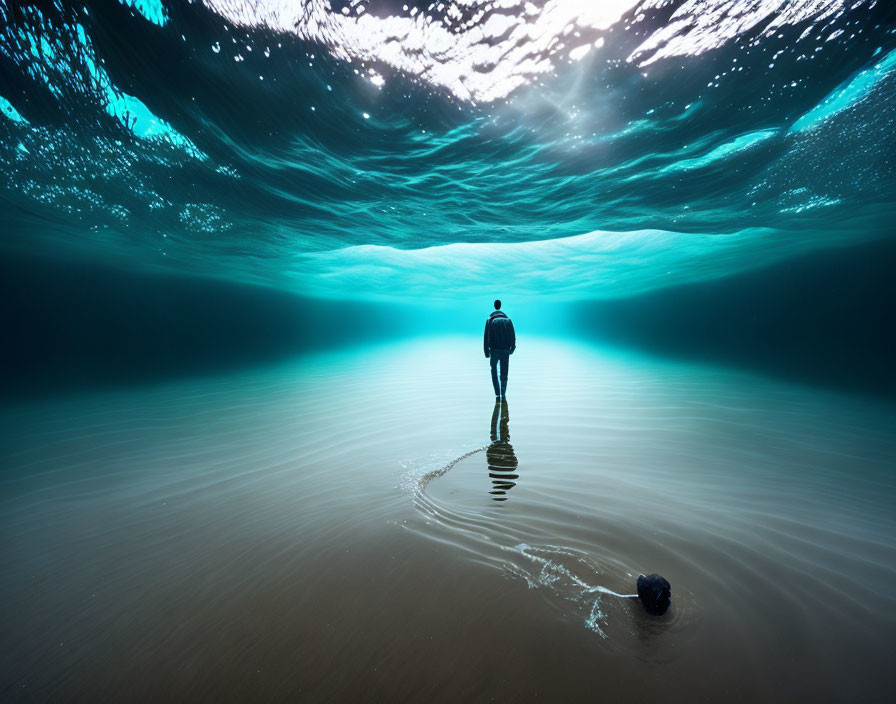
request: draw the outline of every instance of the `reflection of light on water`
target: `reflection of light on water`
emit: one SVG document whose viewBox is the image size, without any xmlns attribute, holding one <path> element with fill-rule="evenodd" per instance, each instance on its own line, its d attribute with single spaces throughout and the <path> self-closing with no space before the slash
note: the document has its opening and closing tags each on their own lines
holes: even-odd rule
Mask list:
<svg viewBox="0 0 896 704">
<path fill-rule="evenodd" d="M 238 3 L 231 0 L 204 0 L 207 7 L 240 26 L 263 26 L 326 44 L 333 55 L 346 61 L 381 62 L 448 90 L 461 99 L 485 103 L 506 98 L 513 90 L 555 70 L 560 63 L 580 60 L 604 42 L 602 34 L 630 16 L 625 31 L 644 21 L 647 13 L 665 4 L 654 0 L 548 0 L 539 6 L 528 0 L 502 0 L 498 2 L 475 0 L 438 4 L 426 12 L 406 6 L 398 14 L 379 16 L 362 1 L 334 12 L 326 0 L 310 0 L 301 4 L 283 0 Z M 786 26 L 828 18 L 844 10 L 845 0 L 809 3 L 768 2 L 762 3 L 732 3 L 728 0 L 688 0 L 675 11 L 667 24 L 650 33 L 626 59 L 643 66 L 667 57 L 703 54 L 768 22 L 762 32 L 768 37 Z"/>
<path fill-rule="evenodd" d="M 316 0 L 298 5 L 280 0 L 238 4 L 216 0 L 205 0 L 206 5 L 235 24 L 246 26 L 264 26 L 326 43 L 333 55 L 344 60 L 380 61 L 439 86 L 446 87 L 462 99 L 487 102 L 506 97 L 516 88 L 553 69 L 560 60 L 583 58 L 594 39 L 581 40 L 581 31 L 604 30 L 615 24 L 638 0 L 618 0 L 597 3 L 578 0 L 551 0 L 540 8 L 529 2 L 506 0 L 499 3 L 473 1 L 443 4 L 444 11 L 439 17 L 408 8 L 400 14 L 381 17 L 367 12 L 364 3 L 354 3 L 353 10 L 329 11 L 329 3 Z"/>
</svg>

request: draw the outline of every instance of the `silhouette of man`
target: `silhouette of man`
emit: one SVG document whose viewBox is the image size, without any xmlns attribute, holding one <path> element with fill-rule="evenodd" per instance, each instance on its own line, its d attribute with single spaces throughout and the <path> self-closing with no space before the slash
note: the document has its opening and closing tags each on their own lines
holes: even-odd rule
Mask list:
<svg viewBox="0 0 896 704">
<path fill-rule="evenodd" d="M 515 331 L 512 323 L 508 316 L 500 310 L 501 306 L 501 300 L 494 300 L 494 310 L 486 322 L 484 334 L 484 349 L 485 357 L 490 359 L 491 376 L 497 401 L 503 399 L 506 391 L 508 373 L 509 355 L 514 352 L 516 345 Z M 497 366 L 500 362 L 500 386 Z"/>
</svg>

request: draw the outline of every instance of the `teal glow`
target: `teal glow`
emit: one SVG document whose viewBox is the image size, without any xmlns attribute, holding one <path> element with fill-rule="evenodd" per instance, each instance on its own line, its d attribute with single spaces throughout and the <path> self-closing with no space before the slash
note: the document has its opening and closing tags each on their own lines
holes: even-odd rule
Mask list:
<svg viewBox="0 0 896 704">
<path fill-rule="evenodd" d="M 15 108 L 7 99 L 0 95 L 0 111 L 4 116 L 13 121 L 28 124 L 28 122 Z"/>
<path fill-rule="evenodd" d="M 814 231 L 799 238 L 770 229 L 750 228 L 730 235 L 703 235 L 655 230 L 624 232 L 598 231 L 579 236 L 520 243 L 461 243 L 411 250 L 371 245 L 356 246 L 328 252 L 306 254 L 296 258 L 291 281 L 282 284 L 324 298 L 349 298 L 383 300 L 424 297 L 435 300 L 461 300 L 468 297 L 567 300 L 611 298 L 622 295 L 635 295 L 660 287 L 710 279 L 772 262 L 803 251 L 810 243 L 818 246 L 820 235 Z"/>
<path fill-rule="evenodd" d="M 143 139 L 163 139 L 180 148 L 197 158 L 204 159 L 205 155 L 188 139 L 175 130 L 170 124 L 158 117 L 139 99 L 117 89 L 103 69 L 97 66 L 91 45 L 83 26 L 79 24 L 76 28 L 78 40 L 84 49 L 83 58 L 95 83 L 103 92 L 106 104 L 106 112 L 115 117 L 135 135 Z"/>
<path fill-rule="evenodd" d="M 849 108 L 865 98 L 884 77 L 896 68 L 896 49 L 872 67 L 859 72 L 856 76 L 836 89 L 819 104 L 800 118 L 793 124 L 790 131 L 804 131 L 813 129 L 829 118 Z"/>
<path fill-rule="evenodd" d="M 117 91 L 109 83 L 106 84 L 107 112 L 121 121 L 138 137 L 145 139 L 163 139 L 180 148 L 199 159 L 207 158 L 189 139 L 184 137 L 169 124 L 152 113 L 146 105 L 136 97 Z"/>
<path fill-rule="evenodd" d="M 661 169 L 659 173 L 665 173 L 691 170 L 701 168 L 727 158 L 767 140 L 778 134 L 778 129 L 756 131 L 742 135 L 717 147 L 701 157 L 681 160 Z"/>
<path fill-rule="evenodd" d="M 118 89 L 113 83 L 106 72 L 96 61 L 94 49 L 83 25 L 77 23 L 68 39 L 77 41 L 81 48 L 76 57 L 62 49 L 59 38 L 47 33 L 38 38 L 34 33 L 21 28 L 17 32 L 18 37 L 34 60 L 27 65 L 30 74 L 40 80 L 57 96 L 62 97 L 56 78 L 61 78 L 82 90 L 96 92 L 98 97 L 105 105 L 106 112 L 116 118 L 137 137 L 148 140 L 163 140 L 199 159 L 207 158 L 191 140 L 181 134 L 166 121 L 155 115 L 143 101 Z M 162 15 L 164 8 L 160 3 L 138 2 L 135 7 L 153 21 L 161 17 L 167 22 L 167 15 Z M 1 98 L 0 107 L 6 116 L 18 121 L 25 121 L 6 99 Z M 77 61 L 82 64 L 91 80 L 86 84 L 79 84 L 74 78 L 79 75 Z M 39 25 L 45 28 L 52 27 L 36 8 Z"/>
<path fill-rule="evenodd" d="M 133 8 L 145 18 L 151 22 L 161 27 L 165 25 L 168 21 L 168 16 L 167 11 L 161 0 L 119 0 L 124 5 Z"/>
</svg>

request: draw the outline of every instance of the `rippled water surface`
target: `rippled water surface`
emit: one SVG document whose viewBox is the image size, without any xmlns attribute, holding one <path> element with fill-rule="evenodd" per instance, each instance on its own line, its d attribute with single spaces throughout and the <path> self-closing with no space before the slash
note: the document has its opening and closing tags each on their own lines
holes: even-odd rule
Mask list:
<svg viewBox="0 0 896 704">
<path fill-rule="evenodd" d="M 730 0 L 461 0 L 439 3 L 380 0 L 128 0 L 76 3 L 3 0 L 0 14 L 0 198 L 10 224 L 0 246 L 19 251 L 83 257 L 131 269 L 174 271 L 330 297 L 372 298 L 489 296 L 496 277 L 517 295 L 573 299 L 623 297 L 673 284 L 721 277 L 826 247 L 892 238 L 896 12 L 892 3 L 875 0 L 736 1 Z"/>
<path fill-rule="evenodd" d="M 4 605 L 0 691 L 5 701 L 132 699 L 486 700 L 698 699 L 886 701 L 894 683 L 890 664 L 895 627 L 893 585 L 896 553 L 896 414 L 892 406 L 726 371 L 656 361 L 559 341 L 526 341 L 512 358 L 507 404 L 495 407 L 478 339 L 446 338 L 316 355 L 262 371 L 7 407 L 2 416 L 0 599 Z M 628 598 L 638 573 L 657 571 L 671 580 L 674 601 L 667 616 L 652 619 Z"/>
</svg>

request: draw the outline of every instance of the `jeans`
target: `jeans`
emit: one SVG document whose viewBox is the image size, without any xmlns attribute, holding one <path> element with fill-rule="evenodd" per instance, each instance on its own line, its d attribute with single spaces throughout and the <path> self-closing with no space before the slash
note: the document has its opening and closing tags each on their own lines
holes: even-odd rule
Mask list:
<svg viewBox="0 0 896 704">
<path fill-rule="evenodd" d="M 491 376 L 496 397 L 497 396 L 504 396 L 506 391 L 508 372 L 508 368 L 510 352 L 506 350 L 501 350 L 489 349 L 490 357 Z M 497 367 L 500 361 L 500 388 L 499 385 L 498 372 Z"/>
</svg>

